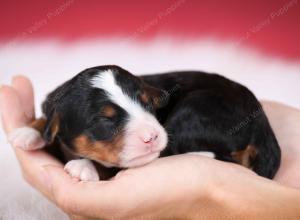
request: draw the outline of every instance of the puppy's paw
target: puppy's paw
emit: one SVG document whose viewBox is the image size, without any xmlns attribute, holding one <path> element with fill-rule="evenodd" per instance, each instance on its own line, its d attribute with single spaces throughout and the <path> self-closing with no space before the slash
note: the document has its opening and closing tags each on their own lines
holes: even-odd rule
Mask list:
<svg viewBox="0 0 300 220">
<path fill-rule="evenodd" d="M 94 165 L 90 160 L 86 159 L 79 159 L 75 160 L 72 160 L 67 163 L 64 168 L 72 177 L 74 177 L 78 178 L 83 181 L 99 181 L 99 176 L 97 171 Z"/>
<path fill-rule="evenodd" d="M 215 157 L 216 159 L 216 155 L 212 152 L 206 151 L 202 151 L 198 152 L 189 152 L 186 154 L 197 155 L 203 156 L 214 159 Z"/>
<path fill-rule="evenodd" d="M 15 147 L 18 147 L 24 150 L 34 150 L 39 149 L 45 146 L 45 142 L 42 137 L 40 133 L 36 130 L 30 127 L 21 127 L 23 128 L 18 128 L 13 131 L 9 136 L 8 139 L 11 144 Z"/>
</svg>

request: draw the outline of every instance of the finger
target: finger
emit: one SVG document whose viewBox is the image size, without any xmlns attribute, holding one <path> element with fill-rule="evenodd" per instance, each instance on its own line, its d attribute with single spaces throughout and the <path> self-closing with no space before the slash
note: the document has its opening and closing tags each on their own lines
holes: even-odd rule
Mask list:
<svg viewBox="0 0 300 220">
<path fill-rule="evenodd" d="M 63 169 L 52 166 L 45 166 L 50 184 L 52 198 L 58 205 L 61 208 L 66 212 L 75 215 L 85 215 L 89 212 L 89 217 L 99 217 L 99 214 L 103 218 L 111 217 L 112 212 L 117 214 L 120 210 L 121 204 L 117 202 L 122 200 L 121 196 L 124 196 L 124 190 L 122 193 L 122 185 L 115 181 L 84 182 L 80 181 L 69 176 Z"/>
<path fill-rule="evenodd" d="M 12 80 L 12 85 L 14 89 L 18 92 L 25 114 L 28 118 L 28 119 L 32 120 L 35 116 L 34 107 L 34 94 L 33 87 L 30 81 L 27 77 L 23 76 L 14 76 Z"/>
<path fill-rule="evenodd" d="M 42 151 L 29 152 L 16 148 L 14 148 L 17 157 L 24 175 L 28 182 L 37 188 L 45 194 L 46 183 L 43 178 L 43 166 L 47 165 L 51 165 L 62 166 L 62 164 L 52 157 L 46 153 Z M 18 95 L 16 91 L 12 87 L 8 86 L 2 86 L 0 93 L 0 105 L 3 125 L 4 129 L 7 134 L 16 128 L 24 126 L 28 123 L 28 119 L 23 111 L 22 112 L 23 107 L 21 103 Z"/>
<path fill-rule="evenodd" d="M 25 151 L 21 149 L 17 148 L 14 148 L 14 150 L 21 168 L 23 176 L 29 184 L 36 188 L 39 191 L 48 198 L 52 200 L 51 192 L 49 188 L 49 184 L 48 177 L 46 171 L 44 167 L 49 165 L 58 167 L 63 168 L 63 164 L 53 157 L 47 153 L 41 150 L 31 151 Z"/>
<path fill-rule="evenodd" d="M 16 128 L 21 127 L 25 125 L 29 122 L 23 110 L 23 106 L 17 93 L 16 90 L 9 86 L 2 86 L 0 92 L 0 104 L 2 120 L 3 126 L 6 133 L 7 134 L 8 134 L 13 130 Z"/>
</svg>

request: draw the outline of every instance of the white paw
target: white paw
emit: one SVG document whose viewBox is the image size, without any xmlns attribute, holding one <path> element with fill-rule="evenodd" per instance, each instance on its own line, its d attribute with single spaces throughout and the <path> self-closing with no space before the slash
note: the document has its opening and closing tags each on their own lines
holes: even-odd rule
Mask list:
<svg viewBox="0 0 300 220">
<path fill-rule="evenodd" d="M 67 163 L 64 168 L 72 177 L 74 177 L 78 178 L 83 181 L 99 181 L 99 176 L 97 171 L 94 165 L 90 160 L 86 159 L 79 159 L 75 160 L 72 160 Z"/>
<path fill-rule="evenodd" d="M 198 155 L 207 157 L 212 158 L 214 159 L 216 156 L 213 152 L 205 151 L 200 152 L 202 151 L 198 152 L 190 152 L 187 154 Z"/>
<path fill-rule="evenodd" d="M 36 130 L 32 128 L 28 127 L 21 127 L 23 128 L 19 128 L 15 129 L 12 133 L 11 132 L 8 138 L 9 142 L 15 147 L 18 147 L 24 150 L 34 150 L 39 149 L 45 146 L 45 142 L 42 138 L 40 133 Z"/>
</svg>

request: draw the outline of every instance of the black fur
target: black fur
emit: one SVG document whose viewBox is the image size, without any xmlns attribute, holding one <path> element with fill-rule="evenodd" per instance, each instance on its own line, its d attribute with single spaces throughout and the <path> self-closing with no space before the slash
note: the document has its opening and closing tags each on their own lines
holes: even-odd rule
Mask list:
<svg viewBox="0 0 300 220">
<path fill-rule="evenodd" d="M 51 125 L 51 120 L 56 113 L 60 119 L 60 127 L 57 137 L 64 144 L 72 148 L 72 140 L 80 134 L 84 133 L 94 140 L 109 140 L 122 131 L 127 118 L 127 112 L 115 105 L 118 114 L 113 118 L 105 118 L 98 113 L 103 105 L 109 104 L 114 105 L 101 89 L 92 88 L 88 81 L 99 72 L 110 68 L 114 70 L 116 81 L 128 95 L 137 100 L 143 89 L 149 89 L 157 97 L 152 97 L 148 105 L 140 102 L 146 110 L 156 115 L 161 124 L 165 127 L 169 135 L 169 144 L 161 156 L 166 156 L 198 151 L 210 151 L 216 154 L 217 159 L 232 162 L 236 162 L 230 153 L 243 150 L 249 145 L 255 145 L 258 154 L 251 160 L 251 167 L 258 174 L 269 178 L 273 178 L 280 165 L 280 149 L 266 116 L 255 96 L 245 87 L 216 74 L 210 74 L 194 71 L 172 72 L 168 73 L 135 77 L 125 70 L 116 66 L 101 66 L 85 70 L 58 88 L 48 96 L 43 105 L 43 111 L 47 119 L 47 126 Z M 161 104 L 159 109 L 152 107 L 158 98 Z M 44 138 L 49 141 L 49 134 L 44 131 Z"/>
<path fill-rule="evenodd" d="M 112 103 L 102 89 L 94 88 L 90 85 L 90 79 L 99 72 L 114 67 L 108 66 L 102 66 L 104 67 L 93 68 L 83 71 L 73 78 L 65 83 L 49 94 L 45 102 L 43 103 L 42 108 L 44 114 L 48 120 L 46 125 L 50 125 L 54 114 L 57 114 L 60 119 L 60 126 L 59 131 L 56 136 L 62 143 L 72 149 L 74 138 L 83 133 L 93 140 L 111 140 L 117 133 L 121 132 L 124 125 L 127 119 L 127 113 L 121 108 Z M 100 114 L 102 106 L 113 105 L 118 113 L 116 117 L 108 118 Z M 44 134 L 44 139 L 47 140 L 47 132 L 47 128 Z"/>
<path fill-rule="evenodd" d="M 231 155 L 232 152 L 244 150 L 248 145 L 254 145 L 257 149 L 257 155 L 252 162 L 253 170 L 260 175 L 270 178 L 273 178 L 280 165 L 280 149 L 276 139 L 265 114 L 261 106 L 253 94 L 245 87 L 237 83 L 216 74 L 209 74 L 202 72 L 191 71 L 181 72 L 174 72 L 162 74 L 142 76 L 143 80 L 149 84 L 165 90 L 170 91 L 168 105 L 157 111 L 157 117 L 167 130 L 169 135 L 169 142 L 167 148 L 161 155 L 164 156 L 199 151 L 211 151 L 215 153 L 217 158 L 221 160 L 235 162 Z"/>
</svg>

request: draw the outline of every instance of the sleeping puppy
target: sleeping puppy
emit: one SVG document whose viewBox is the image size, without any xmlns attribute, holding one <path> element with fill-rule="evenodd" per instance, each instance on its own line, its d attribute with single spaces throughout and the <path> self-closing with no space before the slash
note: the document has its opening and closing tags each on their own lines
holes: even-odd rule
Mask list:
<svg viewBox="0 0 300 220">
<path fill-rule="evenodd" d="M 141 166 L 150 162 L 161 156 L 167 156 L 192 152 L 210 156 L 220 160 L 237 163 L 249 168 L 264 177 L 273 178 L 280 165 L 280 149 L 266 116 L 254 95 L 245 87 L 219 75 L 200 72 L 176 72 L 153 75 L 146 75 L 138 77 L 117 66 L 100 66 L 84 70 L 49 94 L 42 106 L 44 116 L 32 122 L 30 126 L 17 129 L 10 135 L 9 139 L 12 144 L 26 150 L 32 150 L 45 147 L 60 149 L 66 162 L 65 169 L 69 174 L 82 180 L 89 181 L 99 180 L 99 167 L 114 168 L 120 169 Z M 52 142 L 56 144 L 51 147 Z"/>
</svg>

